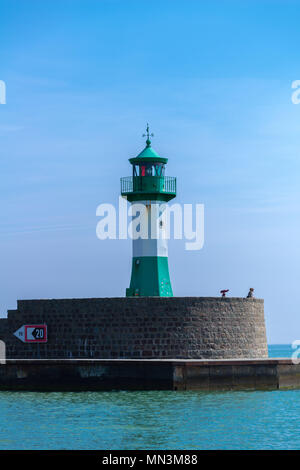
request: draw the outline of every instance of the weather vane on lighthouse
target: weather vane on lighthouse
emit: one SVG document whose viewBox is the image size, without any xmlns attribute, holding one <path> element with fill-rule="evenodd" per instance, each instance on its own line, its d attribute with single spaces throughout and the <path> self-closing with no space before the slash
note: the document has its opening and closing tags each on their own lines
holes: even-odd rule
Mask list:
<svg viewBox="0 0 300 470">
<path fill-rule="evenodd" d="M 142 135 L 143 137 L 147 137 L 146 143 L 148 147 L 152 145 L 151 144 L 150 137 L 154 137 L 154 135 L 152 132 L 150 135 L 149 129 L 149 125 L 147 122 L 146 132 L 147 133 Z"/>
</svg>

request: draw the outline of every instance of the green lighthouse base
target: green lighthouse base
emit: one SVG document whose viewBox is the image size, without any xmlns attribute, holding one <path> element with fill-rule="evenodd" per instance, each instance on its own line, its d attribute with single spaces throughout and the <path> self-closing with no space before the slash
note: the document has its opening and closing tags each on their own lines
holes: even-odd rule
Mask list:
<svg viewBox="0 0 300 470">
<path fill-rule="evenodd" d="M 126 297 L 139 296 L 173 297 L 173 293 L 170 280 L 168 264 L 168 257 L 158 256 L 147 256 L 143 257 L 134 257 L 132 261 L 132 270 L 130 286 L 126 291 Z"/>
</svg>

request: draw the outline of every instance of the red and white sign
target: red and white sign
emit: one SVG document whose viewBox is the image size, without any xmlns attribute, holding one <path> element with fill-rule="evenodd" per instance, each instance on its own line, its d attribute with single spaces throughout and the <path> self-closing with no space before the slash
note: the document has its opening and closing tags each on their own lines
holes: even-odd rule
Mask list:
<svg viewBox="0 0 300 470">
<path fill-rule="evenodd" d="M 17 330 L 14 334 L 20 340 L 25 343 L 46 343 L 47 341 L 47 325 L 45 324 L 36 324 L 32 325 L 24 325 Z"/>
</svg>

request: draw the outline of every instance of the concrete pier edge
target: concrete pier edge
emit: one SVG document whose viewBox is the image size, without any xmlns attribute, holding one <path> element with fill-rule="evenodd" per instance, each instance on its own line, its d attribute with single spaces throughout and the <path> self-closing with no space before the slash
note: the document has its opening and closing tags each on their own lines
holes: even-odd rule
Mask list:
<svg viewBox="0 0 300 470">
<path fill-rule="evenodd" d="M 300 388 L 300 364 L 294 364 L 290 358 L 264 358 L 262 359 L 196 359 L 51 359 L 8 359 L 0 365 L 0 390 L 62 391 L 74 391 L 135 390 L 195 390 L 209 391 L 226 390 L 275 390 Z"/>
</svg>

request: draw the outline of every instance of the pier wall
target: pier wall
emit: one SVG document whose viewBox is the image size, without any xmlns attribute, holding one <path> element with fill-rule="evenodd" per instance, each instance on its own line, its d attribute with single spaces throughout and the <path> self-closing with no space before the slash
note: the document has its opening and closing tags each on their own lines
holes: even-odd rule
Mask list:
<svg viewBox="0 0 300 470">
<path fill-rule="evenodd" d="M 91 390 L 199 390 L 207 391 L 224 390 L 259 390 L 300 389 L 300 364 L 294 364 L 291 359 L 213 360 L 147 359 L 119 359 L 111 360 L 107 359 L 35 360 L 7 360 L 5 365 L 0 365 L 0 390 L 70 391 Z"/>
<path fill-rule="evenodd" d="M 137 298 L 49 299 L 51 300 L 18 300 L 17 309 L 8 311 L 8 318 L 0 321 L 0 339 L 6 343 L 6 358 L 11 359 L 30 359 L 115 358 L 133 358 L 137 359 L 158 358 L 215 359 L 238 358 L 264 358 L 268 357 L 264 315 L 264 302 L 260 299 L 196 297 L 175 297 L 169 298 L 155 297 Z M 44 344 L 25 344 L 12 334 L 23 325 L 47 323 L 48 341 Z"/>
</svg>

